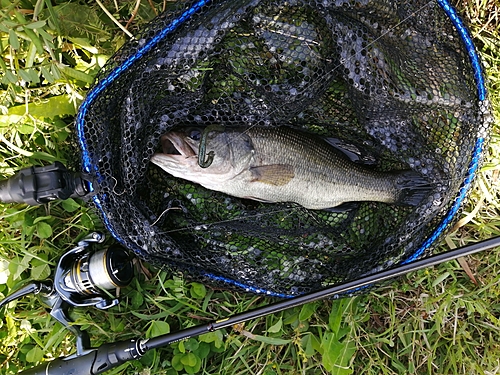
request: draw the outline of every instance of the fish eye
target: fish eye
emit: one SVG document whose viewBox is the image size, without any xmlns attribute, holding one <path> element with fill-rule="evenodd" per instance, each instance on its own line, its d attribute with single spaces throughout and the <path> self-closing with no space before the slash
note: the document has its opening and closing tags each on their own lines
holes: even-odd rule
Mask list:
<svg viewBox="0 0 500 375">
<path fill-rule="evenodd" d="M 201 138 L 201 136 L 202 132 L 198 129 L 192 129 L 189 133 L 189 137 L 195 141 L 199 141 Z"/>
</svg>

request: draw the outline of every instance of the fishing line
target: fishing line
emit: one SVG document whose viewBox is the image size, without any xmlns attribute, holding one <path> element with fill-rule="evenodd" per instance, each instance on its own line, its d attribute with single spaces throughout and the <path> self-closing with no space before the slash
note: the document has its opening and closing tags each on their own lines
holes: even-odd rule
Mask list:
<svg viewBox="0 0 500 375">
<path fill-rule="evenodd" d="M 231 222 L 248 220 L 262 217 L 268 215 L 299 210 L 304 209 L 300 206 L 296 206 L 298 207 L 293 207 L 289 208 L 281 209 L 269 212 L 259 213 L 251 215 L 242 216 L 237 218 L 224 220 L 208 223 L 204 222 L 202 223 L 189 225 L 185 227 L 173 229 L 172 230 L 156 232 L 159 234 L 168 234 L 188 230 L 193 230 L 197 231 L 201 229 L 207 229 L 211 226 L 222 224 L 232 223 Z M 174 208 L 170 208 L 171 211 Z M 163 212 L 168 210 L 168 209 Z"/>
<path fill-rule="evenodd" d="M 184 231 L 191 230 L 197 227 L 208 226 L 206 227 L 222 224 L 227 224 L 232 222 L 248 220 L 276 214 L 286 212 L 298 211 L 300 210 L 316 217 L 313 213 L 319 213 L 323 212 L 327 214 L 329 213 L 321 210 L 309 210 L 297 204 L 297 206 L 250 215 L 242 216 L 235 218 L 212 222 L 211 223 L 201 222 L 198 224 L 192 224 L 184 227 L 158 232 L 158 234 L 167 234 Z M 460 178 L 438 178 L 431 181 L 428 183 L 436 189 L 440 188 L 445 189 L 447 185 L 452 182 L 461 182 L 464 180 Z M 411 188 L 414 190 L 428 190 L 429 186 L 430 185 L 421 183 Z M 173 208 L 181 209 L 178 207 L 170 207 L 162 211 L 162 212 L 152 225 L 155 225 L 166 212 L 175 209 Z M 264 207 L 269 205 L 269 203 L 258 203 Z M 418 228 L 422 228 L 426 225 L 422 223 Z M 295 204 L 292 202 L 287 202 L 290 204 Z M 381 205 L 385 203 L 377 203 Z M 442 202 L 439 206 L 443 206 Z M 288 203 L 282 202 L 286 205 Z M 415 230 L 416 233 L 419 230 Z"/>
<path fill-rule="evenodd" d="M 299 205 L 295 207 L 291 207 L 286 209 L 277 210 L 269 212 L 261 213 L 228 220 L 223 220 L 206 224 L 206 223 L 179 228 L 167 231 L 157 232 L 160 233 L 165 234 L 190 230 L 191 231 L 204 231 L 208 230 L 212 226 L 220 224 L 225 224 L 230 223 L 236 221 L 243 221 L 247 219 L 258 218 L 266 215 L 270 215 L 287 211 L 290 212 L 297 211 L 301 211 L 316 220 L 319 218 L 313 213 L 317 213 L 317 209 L 312 211 L 306 209 Z M 411 225 L 407 232 L 409 237 L 413 238 L 414 234 L 419 232 L 423 228 L 425 227 L 425 223 L 420 223 L 417 225 Z M 400 262 L 397 259 L 403 259 L 407 256 L 404 245 L 400 254 L 392 256 L 388 263 Z M 441 208 L 444 208 L 443 204 L 440 204 Z M 385 267 L 383 264 L 378 267 Z M 346 215 L 350 214 L 347 211 Z M 135 236 L 132 236 L 133 239 Z"/>
<path fill-rule="evenodd" d="M 435 2 L 431 0 L 425 4 L 418 9 L 414 11 L 395 25 L 393 27 L 389 28 L 383 33 L 365 46 L 362 50 L 365 50 L 373 45 L 390 33 L 398 28 L 412 18 L 416 16 L 426 8 Z M 284 108 L 287 104 L 291 104 L 293 102 L 289 102 L 278 107 L 265 114 L 269 117 L 276 113 L 280 110 Z M 254 124 L 250 124 L 242 133 L 246 134 L 250 130 L 259 125 L 256 123 Z M 339 68 L 344 64 L 340 63 L 336 66 L 325 72 L 327 74 L 332 73 Z M 311 87 L 314 84 L 320 83 L 323 78 L 319 77 L 311 83 Z M 232 142 L 227 142 L 226 145 L 229 146 Z M 391 113 L 391 111 L 382 111 L 386 113 Z M 274 19 L 275 22 L 279 20 L 278 18 Z M 237 74 L 240 76 L 242 74 Z M 236 74 L 235 72 L 232 73 Z"/>
<path fill-rule="evenodd" d="M 362 50 L 366 50 L 390 33 L 413 18 L 433 3 L 433 1 L 429 1 L 416 10 L 411 12 L 410 14 L 393 26 L 389 28 L 379 36 L 366 45 Z M 200 141 L 198 153 L 198 159 L 200 167 L 206 168 L 210 165 L 209 161 L 206 165 L 204 161 L 200 162 L 201 158 L 205 156 L 205 152 L 208 135 L 212 130 L 210 129 L 205 129 Z M 266 113 L 266 117 L 270 118 L 271 117 L 286 106 L 293 103 L 289 101 L 280 106 L 273 109 Z M 326 71 L 326 75 L 329 75 L 344 65 L 340 63 Z M 250 130 L 258 125 L 258 123 L 254 123 L 247 127 L 241 132 L 246 135 Z M 280 22 L 281 11 L 273 20 L 270 24 Z M 322 81 L 322 77 L 318 77 L 309 85 L 312 86 Z M 210 161 L 213 160 L 213 151 L 209 151 L 206 155 L 211 155 Z M 229 140 L 225 143 L 225 146 L 229 147 L 233 141 Z M 224 129 L 215 129 L 212 131 L 217 131 L 222 132 Z M 238 76 L 243 76 L 235 72 L 232 73 Z M 256 86 L 246 80 L 245 81 L 253 86 Z M 270 30 L 271 33 L 277 31 Z M 219 126 L 217 125 L 209 125 L 212 126 Z M 265 104 L 268 106 L 269 102 Z"/>
</svg>

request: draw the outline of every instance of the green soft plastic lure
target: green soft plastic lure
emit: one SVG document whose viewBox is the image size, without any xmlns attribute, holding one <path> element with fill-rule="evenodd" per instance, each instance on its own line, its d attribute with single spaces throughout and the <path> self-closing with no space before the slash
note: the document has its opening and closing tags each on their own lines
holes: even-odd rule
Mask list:
<svg viewBox="0 0 500 375">
<path fill-rule="evenodd" d="M 206 145 L 208 134 L 213 131 L 217 131 L 222 132 L 224 131 L 224 127 L 220 125 L 214 125 L 210 125 L 205 128 L 201 136 L 198 153 L 198 163 L 201 168 L 205 168 L 209 167 L 212 163 L 214 158 L 214 153 L 215 152 L 211 151 L 206 155 Z"/>
</svg>

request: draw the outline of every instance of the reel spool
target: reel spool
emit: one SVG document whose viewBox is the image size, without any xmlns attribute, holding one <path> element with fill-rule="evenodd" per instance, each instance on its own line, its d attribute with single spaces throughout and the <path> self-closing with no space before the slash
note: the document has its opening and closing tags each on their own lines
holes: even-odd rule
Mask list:
<svg viewBox="0 0 500 375">
<path fill-rule="evenodd" d="M 54 283 L 55 288 L 60 296 L 74 306 L 83 306 L 94 305 L 101 309 L 106 309 L 116 305 L 119 303 L 118 299 L 108 299 L 109 295 L 103 292 L 126 286 L 130 283 L 134 275 L 132 262 L 130 260 L 130 255 L 122 248 L 118 246 L 112 246 L 106 249 L 101 249 L 95 252 L 86 252 L 78 248 L 72 250 L 64 255 L 61 259 L 57 268 Z"/>
</svg>

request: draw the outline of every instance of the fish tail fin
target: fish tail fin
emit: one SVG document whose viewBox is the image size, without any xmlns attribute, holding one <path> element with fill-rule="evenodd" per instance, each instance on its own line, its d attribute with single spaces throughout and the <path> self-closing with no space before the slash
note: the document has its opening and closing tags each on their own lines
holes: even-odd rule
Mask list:
<svg viewBox="0 0 500 375">
<path fill-rule="evenodd" d="M 396 202 L 398 204 L 406 206 L 418 206 L 432 191 L 432 187 L 429 181 L 427 180 L 418 173 L 414 171 L 405 171 L 400 173 L 396 176 L 395 183 L 396 187 L 400 192 Z"/>
</svg>

